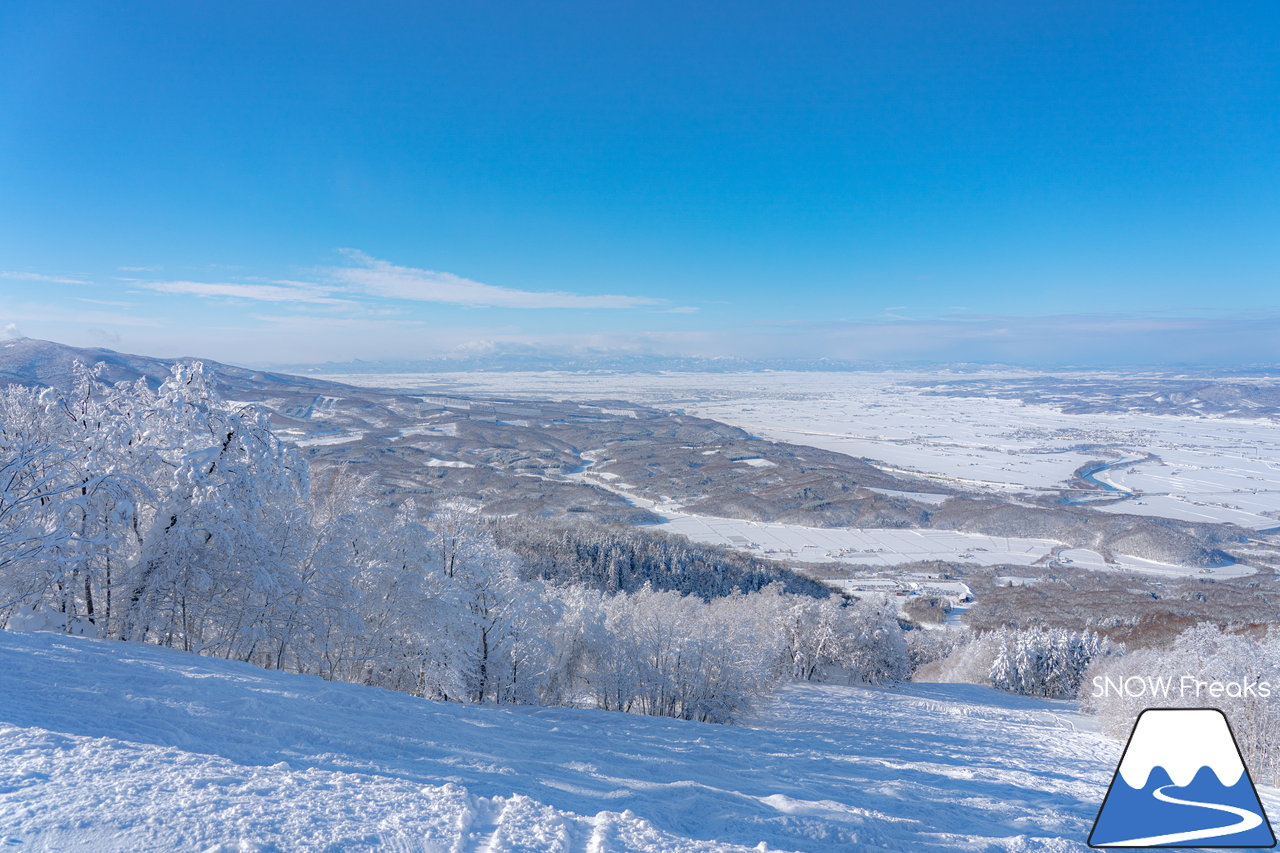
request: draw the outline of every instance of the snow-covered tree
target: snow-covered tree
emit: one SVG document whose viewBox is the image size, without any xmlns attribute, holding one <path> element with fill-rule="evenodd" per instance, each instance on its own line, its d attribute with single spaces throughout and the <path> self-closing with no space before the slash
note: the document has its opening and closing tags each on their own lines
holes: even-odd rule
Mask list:
<svg viewBox="0 0 1280 853">
<path fill-rule="evenodd" d="M 73 538 L 72 527 L 66 524 L 74 503 L 81 449 L 66 441 L 66 426 L 59 400 L 53 393 L 9 386 L 0 390 L 0 606 L 5 617 L 21 607 L 31 611 L 50 598 L 61 604 L 72 590 L 65 550 Z"/>
<path fill-rule="evenodd" d="M 1091 631 L 1074 632 L 1063 629 L 1000 631 L 997 636 L 998 649 L 989 671 L 990 683 L 996 688 L 1025 695 L 1064 698 L 1076 695 L 1086 671 L 1094 659 L 1116 652 L 1111 642 Z"/>
<path fill-rule="evenodd" d="M 626 531 L 550 530 L 486 520 L 475 503 L 454 499 L 426 509 L 410 501 L 385 507 L 365 481 L 345 468 L 323 472 L 315 483 L 305 463 L 255 408 L 222 401 L 201 364 L 178 364 L 156 390 L 141 381 L 108 386 L 94 369 L 77 368 L 67 391 L 0 388 L 0 622 L 161 644 L 293 671 L 386 687 L 433 699 L 472 702 L 569 704 L 709 721 L 735 720 L 783 680 L 833 678 L 875 683 L 906 675 L 902 633 L 890 609 L 820 595 L 824 588 L 762 561 L 732 558 L 685 540 Z"/>
<path fill-rule="evenodd" d="M 307 470 L 294 451 L 273 435 L 263 414 L 221 403 L 200 364 L 176 366 L 157 394 L 154 420 L 160 440 L 156 449 L 171 471 L 159 484 L 154 517 L 145 538 L 128 602 L 129 611 L 124 633 L 129 639 L 156 638 L 165 644 L 249 660 L 271 639 L 271 604 L 290 587 L 288 575 L 299 542 L 290 532 L 300 526 L 299 510 L 306 504 L 308 492 Z"/>
</svg>

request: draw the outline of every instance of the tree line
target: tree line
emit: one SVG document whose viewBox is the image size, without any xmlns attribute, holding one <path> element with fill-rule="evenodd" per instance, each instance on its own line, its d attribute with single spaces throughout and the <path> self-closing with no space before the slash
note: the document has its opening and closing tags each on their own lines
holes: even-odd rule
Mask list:
<svg viewBox="0 0 1280 853">
<path fill-rule="evenodd" d="M 516 517 L 495 519 L 490 522 L 497 542 L 518 555 L 524 575 L 563 584 L 583 585 L 609 593 L 634 592 L 646 586 L 694 595 L 706 600 L 739 592 L 751 592 L 779 583 L 785 592 L 818 598 L 830 597 L 832 588 L 796 573 L 781 564 L 742 553 L 693 542 L 683 537 L 615 525 L 571 524 L 548 526 L 543 520 Z"/>
</svg>

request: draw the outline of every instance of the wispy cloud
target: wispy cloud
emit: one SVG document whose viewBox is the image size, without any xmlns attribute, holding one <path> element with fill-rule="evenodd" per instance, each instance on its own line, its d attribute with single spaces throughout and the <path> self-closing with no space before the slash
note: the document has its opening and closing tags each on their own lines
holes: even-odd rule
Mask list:
<svg viewBox="0 0 1280 853">
<path fill-rule="evenodd" d="M 477 308 L 484 307 L 531 309 L 622 309 L 667 305 L 665 300 L 614 294 L 586 295 L 561 291 L 533 291 L 487 284 L 447 272 L 397 265 L 368 255 L 358 250 L 342 250 L 351 264 L 321 270 L 314 281 L 278 280 L 266 282 L 206 282 L 186 280 L 151 281 L 143 279 L 129 279 L 133 287 L 160 293 L 285 304 L 343 306 L 366 313 L 377 310 L 369 298 L 419 303 L 435 303 Z M 692 307 L 669 308 L 672 313 L 693 313 L 699 309 Z"/>
<path fill-rule="evenodd" d="M 93 326 L 105 328 L 120 327 L 153 328 L 169 325 L 163 318 L 142 316 L 132 311 L 128 312 L 78 308 L 70 304 L 31 303 L 9 304 L 7 300 L 0 300 L 0 322 L 17 322 L 32 335 L 37 336 L 44 333 L 37 330 L 51 325 L 84 327 Z"/>
<path fill-rule="evenodd" d="M 80 285 L 89 283 L 85 280 L 74 278 L 20 271 L 0 271 L 0 278 L 20 281 Z"/>
<path fill-rule="evenodd" d="M 136 303 L 124 301 L 95 299 L 86 297 L 75 297 L 75 301 L 89 304 L 109 307 L 130 309 L 136 307 Z"/>
<path fill-rule="evenodd" d="M 672 308 L 666 310 L 665 313 L 676 314 L 693 314 L 699 312 L 700 308 L 693 306 L 681 306 Z"/>
<path fill-rule="evenodd" d="M 370 256 L 357 250 L 344 250 L 354 265 L 334 268 L 329 271 L 335 281 L 366 294 L 387 298 L 450 304 L 471 307 L 491 307 L 533 309 L 565 308 L 576 309 L 620 309 L 660 305 L 662 300 L 622 295 L 582 295 L 559 291 L 528 291 L 486 284 L 446 272 L 400 266 Z"/>
<path fill-rule="evenodd" d="M 209 298 L 229 298 L 269 302 L 332 305 L 348 304 L 349 300 L 334 297 L 330 288 L 301 283 L 259 284 L 213 283 L 185 281 L 143 282 L 139 281 L 134 284 L 145 289 L 163 293 L 191 295 Z"/>
</svg>

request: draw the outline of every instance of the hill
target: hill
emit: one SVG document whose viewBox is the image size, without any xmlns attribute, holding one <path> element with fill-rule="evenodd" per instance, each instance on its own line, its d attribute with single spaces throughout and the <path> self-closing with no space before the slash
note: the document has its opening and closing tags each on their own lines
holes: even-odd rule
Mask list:
<svg viewBox="0 0 1280 853">
<path fill-rule="evenodd" d="M 214 375 L 219 392 L 232 399 L 245 399 L 246 395 L 285 388 L 318 390 L 340 387 L 337 383 L 278 373 L 259 371 L 192 357 L 165 359 L 122 353 L 103 348 L 79 348 L 53 342 L 26 338 L 0 340 L 0 384 L 15 383 L 31 386 L 65 387 L 71 379 L 73 364 L 102 365 L 104 379 L 110 382 L 145 380 L 154 388 L 168 376 L 174 364 L 202 361 Z"/>
<path fill-rule="evenodd" d="M 659 517 L 599 482 L 580 476 L 588 470 L 633 483 L 649 497 L 671 496 L 687 504 L 705 504 L 711 512 L 748 500 L 753 513 L 803 522 L 904 526 L 920 522 L 925 505 L 872 492 L 866 486 L 911 492 L 934 488 L 881 471 L 863 459 L 758 439 L 741 430 L 715 421 L 617 401 L 586 403 L 471 398 L 452 395 L 414 395 L 247 369 L 201 359 L 224 399 L 258 405 L 268 413 L 279 437 L 304 448 L 314 467 L 348 464 L 377 478 L 389 503 L 412 497 L 427 506 L 441 497 L 459 495 L 482 500 L 489 514 L 563 519 L 590 517 L 599 522 L 652 523 Z M 67 388 L 74 363 L 103 364 L 103 378 L 110 382 L 145 380 L 155 387 L 176 363 L 197 359 L 160 359 L 27 339 L 0 342 L 0 382 Z M 740 460 L 767 457 L 775 463 L 771 468 L 751 467 Z"/>
<path fill-rule="evenodd" d="M 594 711 L 442 704 L 382 690 L 275 672 L 156 647 L 45 634 L 0 632 L 0 841 L 10 849 L 37 851 L 345 851 L 746 851 L 1080 851 L 1118 756 L 1119 744 L 1092 732 L 1068 704 L 1015 697 L 968 685 L 909 685 L 897 690 L 802 685 L 786 689 L 748 726 L 720 726 Z"/>
</svg>

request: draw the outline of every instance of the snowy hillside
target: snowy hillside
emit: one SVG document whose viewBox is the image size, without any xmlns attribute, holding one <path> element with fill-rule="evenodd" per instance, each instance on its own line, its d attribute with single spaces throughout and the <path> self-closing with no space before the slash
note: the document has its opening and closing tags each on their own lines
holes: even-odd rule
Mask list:
<svg viewBox="0 0 1280 853">
<path fill-rule="evenodd" d="M 911 685 L 899 691 L 804 685 L 786 688 L 745 728 L 591 711 L 439 704 L 377 689 L 267 671 L 148 645 L 0 631 L 0 842 L 6 850 L 111 851 L 439 850 L 560 851 L 800 850 L 805 851 L 1080 850 L 1119 754 L 1119 745 L 1092 732 L 1067 705 L 1009 696 L 969 685 Z"/>
</svg>

